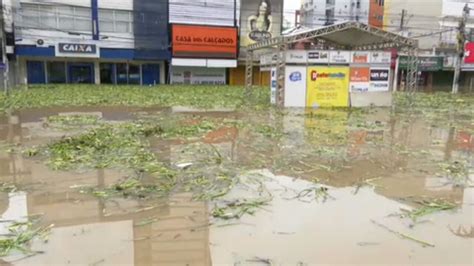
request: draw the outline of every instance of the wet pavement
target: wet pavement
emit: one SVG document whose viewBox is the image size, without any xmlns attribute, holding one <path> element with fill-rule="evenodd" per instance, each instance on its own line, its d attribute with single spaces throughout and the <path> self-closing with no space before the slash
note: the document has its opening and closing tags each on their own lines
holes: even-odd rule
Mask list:
<svg viewBox="0 0 474 266">
<path fill-rule="evenodd" d="M 29 216 L 40 215 L 42 225 L 54 224 L 47 242 L 35 241 L 31 248 L 43 253 L 28 257 L 18 253 L 0 260 L 0 265 L 309 265 L 325 264 L 360 265 L 374 264 L 431 265 L 474 265 L 474 156 L 474 125 L 471 117 L 443 117 L 443 124 L 409 112 L 400 113 L 389 109 L 372 109 L 368 111 L 322 110 L 302 110 L 235 112 L 231 110 L 204 112 L 182 108 L 167 109 L 103 107 L 26 110 L 0 118 L 0 183 L 16 184 L 18 191 L 0 193 L 0 221 L 23 221 Z M 141 199 L 115 197 L 106 199 L 82 193 L 77 189 L 82 186 L 109 187 L 126 178 L 129 173 L 123 169 L 106 169 L 71 171 L 52 171 L 41 158 L 28 158 L 15 150 L 52 143 L 68 136 L 79 135 L 95 125 L 68 128 L 57 128 L 47 122 L 47 117 L 72 114 L 93 115 L 105 123 L 120 123 L 143 119 L 166 125 L 181 123 L 192 125 L 210 121 L 216 126 L 195 137 L 149 138 L 150 148 L 163 164 L 170 166 L 185 165 L 203 174 L 211 174 L 217 168 L 227 170 L 232 179 L 238 180 L 221 199 L 197 200 L 193 193 L 186 190 L 175 191 L 165 198 Z M 216 204 L 244 199 L 254 200 L 268 197 L 268 202 L 252 215 L 243 215 L 240 219 L 222 220 L 211 215 Z M 416 223 L 409 219 L 400 217 L 401 210 L 417 208 L 416 201 L 442 199 L 456 204 L 456 209 L 436 213 L 423 217 Z M 328 189 L 325 199 L 309 193 L 301 197 L 301 191 L 312 191 L 314 187 Z M 4 233 L 9 223 L 1 222 L 0 234 Z M 424 245 L 400 234 L 428 243 Z M 209 162 L 218 158 L 219 166 Z M 459 167 L 463 171 L 455 172 L 452 167 Z"/>
</svg>

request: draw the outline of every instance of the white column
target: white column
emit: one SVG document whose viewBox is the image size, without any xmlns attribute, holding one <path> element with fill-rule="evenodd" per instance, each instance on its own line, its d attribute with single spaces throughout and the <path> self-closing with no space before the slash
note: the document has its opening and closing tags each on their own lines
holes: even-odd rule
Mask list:
<svg viewBox="0 0 474 266">
<path fill-rule="evenodd" d="M 94 64 L 94 70 L 95 84 L 100 84 L 100 63 L 99 61 L 95 61 Z"/>
</svg>

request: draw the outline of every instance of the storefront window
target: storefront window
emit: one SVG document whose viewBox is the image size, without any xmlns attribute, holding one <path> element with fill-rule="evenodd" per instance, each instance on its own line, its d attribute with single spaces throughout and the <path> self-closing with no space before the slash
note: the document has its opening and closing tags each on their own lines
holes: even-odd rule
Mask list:
<svg viewBox="0 0 474 266">
<path fill-rule="evenodd" d="M 140 67 L 141 66 L 137 65 L 130 64 L 129 67 L 129 84 L 140 84 Z"/>
<path fill-rule="evenodd" d="M 49 83 L 66 83 L 66 72 L 65 63 L 63 62 L 47 62 L 48 84 Z"/>
<path fill-rule="evenodd" d="M 128 84 L 128 80 L 127 65 L 126 63 L 118 63 L 117 65 L 116 63 L 117 80 L 117 84 Z"/>
<path fill-rule="evenodd" d="M 101 84 L 115 84 L 115 64 L 109 63 L 101 63 L 100 66 L 100 72 Z"/>
</svg>

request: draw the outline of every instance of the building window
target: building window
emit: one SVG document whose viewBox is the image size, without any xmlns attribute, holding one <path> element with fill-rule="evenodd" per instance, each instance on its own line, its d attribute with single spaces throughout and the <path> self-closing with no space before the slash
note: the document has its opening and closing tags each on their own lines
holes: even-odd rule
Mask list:
<svg viewBox="0 0 474 266">
<path fill-rule="evenodd" d="M 62 83 L 66 83 L 66 67 L 64 62 L 47 62 L 48 83 L 54 83 L 52 84 Z"/>
<path fill-rule="evenodd" d="M 133 33 L 133 14 L 131 11 L 123 10 L 99 9 L 99 24 L 100 30 L 104 32 L 121 33 Z"/>
<path fill-rule="evenodd" d="M 21 9 L 24 27 L 51 30 L 85 31 L 92 31 L 92 27 L 91 8 L 83 7 L 60 5 L 38 4 L 32 3 L 21 3 Z"/>
<path fill-rule="evenodd" d="M 128 84 L 128 79 L 127 64 L 125 63 L 118 63 L 117 65 L 116 63 L 117 80 L 117 84 Z"/>
<path fill-rule="evenodd" d="M 140 66 L 138 65 L 133 64 L 129 64 L 128 77 L 129 84 L 140 84 Z"/>
<path fill-rule="evenodd" d="M 116 83 L 115 78 L 115 64 L 109 63 L 101 63 L 100 66 L 100 76 L 101 84 L 114 84 Z"/>
</svg>

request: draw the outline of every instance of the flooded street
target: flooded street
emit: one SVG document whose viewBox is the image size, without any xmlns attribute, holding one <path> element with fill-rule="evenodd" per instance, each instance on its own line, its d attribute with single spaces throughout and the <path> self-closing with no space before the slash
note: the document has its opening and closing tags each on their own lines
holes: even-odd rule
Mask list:
<svg viewBox="0 0 474 266">
<path fill-rule="evenodd" d="M 30 249 L 40 253 L 30 256 L 19 253 L 0 258 L 0 265 L 313 265 L 319 264 L 364 265 L 372 264 L 433 265 L 474 265 L 474 127 L 472 109 L 460 114 L 437 113 L 434 109 L 421 113 L 391 109 L 343 110 L 283 110 L 241 111 L 223 110 L 201 111 L 184 108 L 152 108 L 92 107 L 88 108 L 52 108 L 24 110 L 0 118 L 0 234 L 6 234 L 13 221 L 28 221 L 29 217 L 38 217 L 38 226 L 51 226 L 47 239 L 35 239 Z M 97 140 L 94 146 L 83 146 L 88 139 Z"/>
</svg>

